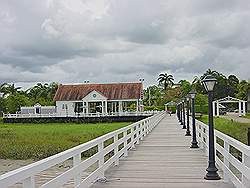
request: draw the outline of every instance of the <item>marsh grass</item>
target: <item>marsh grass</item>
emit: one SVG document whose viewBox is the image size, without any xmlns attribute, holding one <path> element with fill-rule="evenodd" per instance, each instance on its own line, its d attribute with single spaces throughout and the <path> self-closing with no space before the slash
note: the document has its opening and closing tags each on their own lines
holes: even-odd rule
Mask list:
<svg viewBox="0 0 250 188">
<path fill-rule="evenodd" d="M 98 137 L 107 133 L 128 125 L 131 123 L 109 123 L 87 124 L 62 123 L 44 124 L 5 124 L 0 121 L 0 159 L 23 159 L 21 160 L 29 159 L 42 159 L 63 151 Z M 91 155 L 91 152 L 86 152 L 86 155 Z"/>
</svg>

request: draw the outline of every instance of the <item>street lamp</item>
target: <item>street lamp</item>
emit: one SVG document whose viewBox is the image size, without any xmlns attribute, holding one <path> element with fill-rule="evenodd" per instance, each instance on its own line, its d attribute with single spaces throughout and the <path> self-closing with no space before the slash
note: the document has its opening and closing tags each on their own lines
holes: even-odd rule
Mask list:
<svg viewBox="0 0 250 188">
<path fill-rule="evenodd" d="M 182 120 L 182 102 L 179 103 L 179 108 L 180 118 L 179 123 L 180 121 L 180 125 L 183 125 Z"/>
<path fill-rule="evenodd" d="M 187 103 L 187 108 L 186 112 L 187 118 L 187 128 L 185 136 L 191 136 L 190 132 L 189 121 L 189 108 L 190 110 L 189 101 L 189 95 L 186 99 Z"/>
<path fill-rule="evenodd" d="M 182 129 L 186 129 L 185 120 L 185 99 L 184 98 L 182 99 L 183 107 L 182 105 L 183 109 L 183 122 L 182 120 L 183 125 Z"/>
<path fill-rule="evenodd" d="M 178 120 L 180 123 L 180 106 L 178 101 L 177 100 L 176 110 L 177 114 L 176 112 Z"/>
<path fill-rule="evenodd" d="M 213 114 L 212 104 L 213 96 L 213 90 L 217 80 L 210 75 L 208 75 L 202 81 L 203 85 L 208 93 L 208 111 L 209 119 L 208 123 L 209 127 L 209 155 L 208 168 L 206 169 L 207 173 L 205 177 L 204 178 L 208 180 L 217 180 L 221 179 L 217 172 L 219 170 L 216 168 L 215 161 L 215 157 L 214 138 L 214 133 Z"/>
<path fill-rule="evenodd" d="M 192 108 L 191 106 L 192 112 L 192 140 L 190 149 L 191 148 L 199 148 L 198 145 L 198 143 L 196 137 L 196 132 L 195 117 L 195 97 L 196 93 L 195 90 L 191 90 L 189 93 L 189 94 L 191 98 Z"/>
</svg>

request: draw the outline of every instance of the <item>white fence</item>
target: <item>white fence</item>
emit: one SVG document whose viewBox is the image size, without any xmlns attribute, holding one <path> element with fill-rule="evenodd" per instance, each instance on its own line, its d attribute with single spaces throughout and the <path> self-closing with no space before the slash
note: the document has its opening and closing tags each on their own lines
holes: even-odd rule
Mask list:
<svg viewBox="0 0 250 188">
<path fill-rule="evenodd" d="M 88 187 L 97 180 L 103 178 L 105 170 L 109 168 L 112 164 L 119 165 L 119 157 L 126 157 L 130 148 L 132 148 L 142 140 L 161 120 L 166 114 L 162 112 L 150 117 L 120 129 L 107 134 L 83 144 L 70 149 L 55 155 L 34 163 L 10 172 L 0 176 L 0 187 L 5 188 L 13 185 L 17 183 L 21 183 L 20 185 L 25 188 L 32 188 L 37 187 L 35 180 L 35 176 L 41 172 L 65 161 L 69 159 L 73 159 L 73 167 L 43 184 L 38 186 L 45 188 L 54 188 L 62 186 L 73 179 L 74 187 Z M 96 148 L 96 152 L 90 157 L 82 161 L 82 154 L 88 150 Z M 83 176 L 83 172 L 94 164 L 97 164 L 96 169 L 84 178 Z M 112 141 L 108 146 L 107 141 Z"/>
<path fill-rule="evenodd" d="M 42 118 L 57 117 L 99 117 L 116 116 L 150 116 L 154 114 L 158 113 L 158 111 L 147 111 L 143 112 L 122 112 L 104 113 L 90 113 L 86 114 L 82 113 L 66 114 L 55 113 L 49 114 L 22 114 L 18 113 L 14 114 L 3 114 L 3 118 L 39 118 L 44 117 Z"/>
<path fill-rule="evenodd" d="M 216 130 L 215 131 L 216 164 L 223 170 L 224 181 L 225 180 L 233 183 L 236 188 L 250 188 L 250 146 L 248 146 L 231 137 L 224 134 Z M 208 126 L 202 122 L 196 120 L 197 133 L 197 137 L 199 142 L 200 147 L 204 148 L 204 149 L 208 156 Z M 191 123 L 191 118 L 190 121 Z"/>
</svg>

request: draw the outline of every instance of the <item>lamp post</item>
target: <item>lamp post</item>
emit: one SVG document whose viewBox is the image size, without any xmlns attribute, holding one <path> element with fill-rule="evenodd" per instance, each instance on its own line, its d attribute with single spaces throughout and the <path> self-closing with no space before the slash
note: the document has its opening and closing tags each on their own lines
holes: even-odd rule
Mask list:
<svg viewBox="0 0 250 188">
<path fill-rule="evenodd" d="M 190 132 L 189 121 L 189 111 L 190 107 L 189 102 L 189 97 L 186 98 L 187 104 L 187 108 L 186 112 L 187 118 L 187 128 L 185 136 L 191 136 Z"/>
<path fill-rule="evenodd" d="M 213 114 L 212 102 L 213 98 L 213 90 L 217 80 L 210 75 L 208 75 L 202 81 L 203 85 L 208 93 L 208 111 L 209 119 L 208 123 L 209 127 L 209 155 L 208 168 L 206 169 L 207 173 L 205 177 L 203 177 L 207 180 L 217 180 L 221 179 L 217 172 L 219 170 L 216 168 L 215 161 L 215 156 L 214 137 L 214 133 Z"/>
<path fill-rule="evenodd" d="M 192 112 L 192 140 L 190 149 L 191 148 L 199 148 L 198 143 L 196 137 L 196 132 L 195 117 L 195 97 L 196 93 L 195 90 L 191 90 L 189 93 L 190 97 L 191 97 L 191 101 L 192 107 L 191 106 Z"/>
<path fill-rule="evenodd" d="M 180 125 L 183 125 L 183 118 L 182 113 L 183 115 L 182 110 L 182 102 L 180 102 L 179 106 L 180 104 Z"/>
<path fill-rule="evenodd" d="M 182 110 L 183 115 L 182 113 L 183 119 L 182 124 L 183 122 L 182 126 L 183 125 L 182 129 L 186 129 L 185 118 L 185 101 L 183 98 L 182 103 L 183 104 L 182 108 L 183 112 Z"/>
<path fill-rule="evenodd" d="M 178 107 L 179 105 L 179 123 L 183 122 L 182 121 L 181 112 L 181 104 L 180 101 Z"/>
<path fill-rule="evenodd" d="M 177 114 L 178 120 L 180 123 L 180 104 L 178 102 L 177 107 Z"/>
</svg>

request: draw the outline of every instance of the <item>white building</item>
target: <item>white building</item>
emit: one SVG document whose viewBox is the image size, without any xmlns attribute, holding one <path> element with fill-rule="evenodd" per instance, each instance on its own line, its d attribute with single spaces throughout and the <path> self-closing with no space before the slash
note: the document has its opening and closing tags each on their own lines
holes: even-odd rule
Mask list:
<svg viewBox="0 0 250 188">
<path fill-rule="evenodd" d="M 42 106 L 38 103 L 36 104 L 32 107 L 21 107 L 21 114 L 37 114 L 35 115 L 42 114 L 55 114 L 56 112 L 56 107 L 54 106 Z"/>
<path fill-rule="evenodd" d="M 54 100 L 56 103 L 56 110 L 58 115 L 67 116 L 73 116 L 77 114 L 102 113 L 119 113 L 124 112 L 131 111 L 130 106 L 133 105 L 135 106 L 135 111 L 143 111 L 142 99 L 143 97 L 143 88 L 142 83 L 117 83 L 113 84 L 90 84 L 68 85 L 59 85 L 58 89 L 54 98 Z"/>
</svg>

